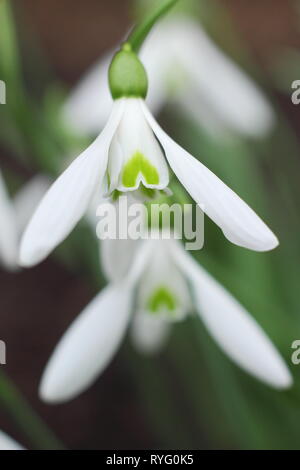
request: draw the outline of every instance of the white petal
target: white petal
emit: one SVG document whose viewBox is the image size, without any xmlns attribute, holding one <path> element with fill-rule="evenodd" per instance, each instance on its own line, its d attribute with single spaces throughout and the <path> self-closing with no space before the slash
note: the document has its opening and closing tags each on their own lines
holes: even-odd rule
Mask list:
<svg viewBox="0 0 300 470">
<path fill-rule="evenodd" d="M 135 254 L 137 248 L 138 242 L 129 238 L 127 239 L 109 239 L 101 240 L 100 245 L 100 256 L 102 268 L 104 273 L 106 277 L 109 281 L 114 282 L 121 280 L 127 274 L 133 258 Z"/>
<path fill-rule="evenodd" d="M 282 358 L 262 329 L 239 302 L 215 280 L 192 258 L 179 246 L 173 247 L 174 256 L 183 271 L 190 280 L 192 284 L 195 298 L 196 306 L 203 321 L 209 331 L 226 354 L 241 367 L 261 380 L 274 387 L 281 389 L 290 387 L 293 381 L 290 373 Z"/>
<path fill-rule="evenodd" d="M 0 451 L 5 450 L 24 450 L 24 448 L 13 439 L 12 438 L 2 431 L 0 431 Z"/>
<path fill-rule="evenodd" d="M 115 284 L 104 288 L 83 311 L 66 332 L 56 347 L 53 354 L 48 363 L 42 378 L 40 389 L 40 397 L 47 402 L 62 402 L 71 399 L 86 389 L 107 366 L 116 352 L 125 333 L 129 318 L 133 291 L 123 284 Z"/>
<path fill-rule="evenodd" d="M 109 65 L 114 53 L 111 51 L 89 69 L 80 80 L 76 87 L 72 90 L 63 107 L 63 118 L 73 129 L 81 133 L 91 133 L 98 134 L 105 124 L 109 116 L 113 101 L 108 86 L 108 73 Z"/>
<path fill-rule="evenodd" d="M 145 117 L 140 104 L 141 100 L 134 98 L 127 98 L 125 101 L 125 107 L 123 115 L 110 147 L 108 169 L 111 183 L 110 187 L 110 191 L 117 189 L 121 191 L 132 191 L 137 189 L 141 183 L 145 186 L 151 188 L 163 189 L 168 186 L 169 180 L 168 166 L 163 153 Z M 152 171 L 140 171 L 132 175 L 132 171 L 126 172 L 126 165 L 134 158 L 140 158 L 152 167 Z"/>
<path fill-rule="evenodd" d="M 178 63 L 186 70 L 190 78 L 189 86 L 192 91 L 195 105 L 194 112 L 197 116 L 197 105 L 199 109 L 204 99 L 207 104 L 224 123 L 240 132 L 250 135 L 259 136 L 268 132 L 274 123 L 274 114 L 266 99 L 253 81 L 228 57 L 213 43 L 199 24 L 192 20 L 182 18 L 169 23 L 169 35 L 172 40 L 170 46 L 177 59 Z"/>
<path fill-rule="evenodd" d="M 49 188 L 51 183 L 49 178 L 44 175 L 38 175 L 34 177 L 18 191 L 14 198 L 13 202 L 15 210 L 17 223 L 19 232 L 21 234 L 33 213 L 37 205 L 45 194 Z"/>
<path fill-rule="evenodd" d="M 1 172 L 0 173 L 0 224 L 1 228 L 0 233 L 0 258 L 2 263 L 9 269 L 17 269 L 18 245 L 18 231 L 16 219 L 16 216 L 12 202 L 9 197 L 6 190 L 5 184 L 3 180 Z"/>
<path fill-rule="evenodd" d="M 243 247 L 258 251 L 265 251 L 273 249 L 278 245 L 278 240 L 272 232 L 250 207 L 215 175 L 207 168 L 170 138 L 161 128 L 151 115 L 146 106 L 142 103 L 143 108 L 149 123 L 164 149 L 171 168 L 193 198 L 203 209 L 206 214 L 221 228 L 225 236 L 232 242 Z"/>
<path fill-rule="evenodd" d="M 134 317 L 134 318 L 131 330 L 131 335 L 133 343 L 137 350 L 146 354 L 151 354 L 159 352 L 165 344 L 169 335 L 171 327 L 171 323 L 156 315 L 150 314 L 147 312 L 138 312 Z"/>
<path fill-rule="evenodd" d="M 112 137 L 121 118 L 124 104 L 123 100 L 118 100 L 115 104 L 109 120 L 106 127 L 97 139 L 78 157 L 74 161 L 55 182 L 42 200 L 32 218 L 23 236 L 20 253 L 20 264 L 24 266 L 31 266 L 43 260 L 59 243 L 63 241 L 84 214 L 96 188 L 97 184 L 100 186 L 106 170 L 108 150 Z"/>
</svg>

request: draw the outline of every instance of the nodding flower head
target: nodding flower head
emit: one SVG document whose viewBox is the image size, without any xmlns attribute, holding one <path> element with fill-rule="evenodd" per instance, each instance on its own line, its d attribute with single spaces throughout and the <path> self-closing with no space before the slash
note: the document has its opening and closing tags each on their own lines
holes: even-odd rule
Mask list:
<svg viewBox="0 0 300 470">
<path fill-rule="evenodd" d="M 67 169 L 52 186 L 41 202 L 30 222 L 23 236 L 20 253 L 20 265 L 31 266 L 44 259 L 69 233 L 87 210 L 92 201 L 105 195 L 113 196 L 122 192 L 155 193 L 167 189 L 169 181 L 169 168 L 171 168 L 186 190 L 205 212 L 222 230 L 225 236 L 232 242 L 240 246 L 259 251 L 271 250 L 279 244 L 277 238 L 253 210 L 204 165 L 182 148 L 165 133 L 153 117 L 145 104 L 144 97 L 147 92 L 147 83 L 145 71 L 136 54 L 126 45 L 113 58 L 109 74 L 111 91 L 115 99 L 111 114 L 105 127 L 97 138 Z"/>
<path fill-rule="evenodd" d="M 138 350 L 148 354 L 158 352 L 165 343 L 174 323 L 185 319 L 188 315 L 197 314 L 203 321 L 208 331 L 227 355 L 243 369 L 269 385 L 279 389 L 289 388 L 292 383 L 292 376 L 280 355 L 263 330 L 239 302 L 215 280 L 188 254 L 176 239 L 149 239 L 139 244 L 135 243 L 135 251 L 131 251 L 132 257 L 123 277 L 119 274 L 119 264 L 125 266 L 128 261 L 123 241 L 113 240 L 103 245 L 110 253 L 114 252 L 116 256 L 105 256 L 106 261 L 112 264 L 105 270 L 115 279 L 94 298 L 68 329 L 56 347 L 47 365 L 41 381 L 40 395 L 47 402 L 63 402 L 73 398 L 91 385 L 108 365 L 116 353 L 129 325 L 131 325 L 131 335 Z M 113 264 L 117 255 L 118 263 Z M 116 246 L 121 242 L 120 249 Z"/>
</svg>

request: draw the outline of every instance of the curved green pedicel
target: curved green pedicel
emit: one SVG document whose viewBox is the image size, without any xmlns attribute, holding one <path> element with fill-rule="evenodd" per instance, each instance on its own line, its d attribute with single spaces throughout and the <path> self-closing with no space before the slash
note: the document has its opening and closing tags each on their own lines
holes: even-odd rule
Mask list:
<svg viewBox="0 0 300 470">
<path fill-rule="evenodd" d="M 139 24 L 135 27 L 129 36 L 127 42 L 123 43 L 120 49 L 113 58 L 109 68 L 109 83 L 110 89 L 113 99 L 118 99 L 124 97 L 135 97 L 146 98 L 148 87 L 148 77 L 145 69 L 137 54 L 144 41 L 151 30 L 158 20 L 170 10 L 179 0 L 160 0 L 157 6 L 153 8 L 147 17 Z"/>
<path fill-rule="evenodd" d="M 162 286 L 155 290 L 155 291 L 149 299 L 147 303 L 147 307 L 150 312 L 154 314 L 157 313 L 164 307 L 170 312 L 174 312 L 177 306 L 177 300 L 169 289 L 163 286 Z"/>
<path fill-rule="evenodd" d="M 132 188 L 136 186 L 136 182 L 139 175 L 142 174 L 146 183 L 150 185 L 159 185 L 159 174 L 157 170 L 141 152 L 137 151 L 127 162 L 124 166 L 123 170 L 122 179 L 122 185 L 127 188 Z"/>
</svg>

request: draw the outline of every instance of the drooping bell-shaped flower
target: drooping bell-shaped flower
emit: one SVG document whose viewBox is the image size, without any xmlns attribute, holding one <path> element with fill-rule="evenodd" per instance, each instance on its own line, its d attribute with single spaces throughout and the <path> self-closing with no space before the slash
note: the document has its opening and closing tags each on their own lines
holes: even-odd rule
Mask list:
<svg viewBox="0 0 300 470">
<path fill-rule="evenodd" d="M 148 87 L 146 74 L 143 66 L 129 44 L 125 44 L 112 61 L 109 77 L 114 103 L 110 117 L 104 129 L 94 142 L 79 156 L 73 162 L 51 187 L 41 202 L 31 220 L 23 236 L 20 253 L 20 263 L 24 266 L 31 266 L 43 260 L 70 232 L 88 209 L 92 200 L 106 196 L 113 195 L 115 191 L 144 193 L 166 189 L 169 181 L 168 167 L 172 169 L 179 180 L 195 201 L 202 207 L 204 211 L 222 230 L 225 236 L 232 242 L 240 246 L 259 251 L 271 250 L 277 246 L 278 240 L 261 219 L 241 199 L 207 168 L 170 138 L 161 128 L 150 113 L 144 101 Z"/>
<path fill-rule="evenodd" d="M 132 336 L 137 347 L 145 352 L 153 352 L 160 348 L 164 343 L 174 322 L 182 321 L 188 314 L 197 313 L 204 323 L 208 331 L 226 354 L 237 364 L 248 372 L 269 385 L 279 389 L 288 388 L 292 383 L 292 377 L 287 367 L 274 346 L 258 324 L 243 307 L 186 252 L 178 241 L 173 239 L 154 238 L 141 243 L 135 254 L 131 269 L 127 270 L 125 277 L 113 282 L 103 289 L 83 311 L 69 328 L 60 341 L 48 363 L 41 382 L 40 393 L 43 400 L 51 402 L 62 402 L 74 397 L 92 384 L 113 358 L 123 338 L 130 323 Z"/>
</svg>

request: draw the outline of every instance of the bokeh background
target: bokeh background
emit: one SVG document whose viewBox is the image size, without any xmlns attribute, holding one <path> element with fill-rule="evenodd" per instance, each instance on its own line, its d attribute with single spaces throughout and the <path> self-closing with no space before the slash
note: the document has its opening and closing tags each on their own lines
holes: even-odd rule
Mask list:
<svg viewBox="0 0 300 470">
<path fill-rule="evenodd" d="M 172 135 L 220 176 L 266 219 L 281 241 L 280 247 L 272 253 L 255 253 L 230 245 L 215 226 L 207 220 L 205 249 L 198 255 L 203 265 L 243 303 L 268 333 L 285 358 L 295 378 L 295 386 L 289 392 L 277 392 L 251 378 L 230 362 L 206 333 L 200 322 L 192 319 L 176 326 L 169 344 L 159 356 L 148 358 L 137 354 L 127 339 L 110 366 L 88 391 L 67 404 L 52 406 L 42 404 L 37 395 L 39 379 L 52 349 L 70 323 L 105 282 L 98 266 L 97 248 L 87 227 L 82 224 L 50 258 L 35 268 L 14 273 L 0 269 L 0 338 L 7 343 L 7 364 L 0 367 L 0 427 L 29 449 L 40 449 L 65 447 L 72 449 L 277 449 L 300 449 L 300 367 L 291 363 L 292 341 L 300 338 L 300 118 L 300 108 L 291 102 L 291 83 L 300 77 L 300 5 L 298 1 L 266 0 L 251 2 L 244 0 L 195 0 L 198 19 L 217 43 L 258 81 L 273 105 L 277 118 L 277 126 L 270 135 L 258 141 L 234 135 L 223 141 L 214 139 L 192 121 L 164 110 L 160 118 Z M 72 152 L 75 139 L 59 129 L 56 117 L 63 98 L 89 65 L 121 40 L 137 17 L 137 3 L 132 0 L 42 0 L 8 1 L 11 8 L 9 39 L 0 35 L 0 77 L 16 91 L 6 105 L 0 107 L 0 165 L 12 193 L 33 175 L 40 173 L 54 173 L 60 160 Z M 6 69 L 1 61 L 8 46 L 11 57 L 11 68 Z"/>
</svg>

